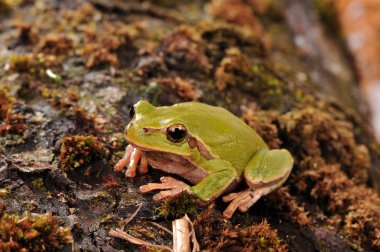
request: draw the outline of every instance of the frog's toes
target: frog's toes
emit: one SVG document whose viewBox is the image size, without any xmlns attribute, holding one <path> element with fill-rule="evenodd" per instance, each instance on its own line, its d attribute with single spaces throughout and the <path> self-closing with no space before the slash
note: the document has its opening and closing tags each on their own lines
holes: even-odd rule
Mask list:
<svg viewBox="0 0 380 252">
<path fill-rule="evenodd" d="M 234 212 L 238 209 L 242 212 L 245 212 L 254 204 L 264 195 L 268 193 L 268 189 L 266 188 L 260 188 L 258 189 L 249 189 L 236 193 L 232 193 L 224 197 L 223 196 L 223 201 L 226 202 L 231 202 L 224 212 L 223 211 L 223 215 L 227 218 L 231 218 Z"/>
<path fill-rule="evenodd" d="M 137 166 L 142 156 L 142 152 L 139 150 L 138 149 L 134 148 L 132 153 L 130 159 L 129 165 L 125 173 L 125 176 L 128 177 L 134 177 L 136 176 L 136 172 Z"/>
<path fill-rule="evenodd" d="M 144 174 L 148 172 L 148 159 L 143 153 L 140 160 L 139 168 L 138 166 L 138 171 L 140 174 Z"/>
<path fill-rule="evenodd" d="M 134 149 L 134 147 L 130 145 L 128 145 L 125 152 L 124 157 L 120 160 L 118 162 L 114 167 L 114 171 L 117 172 L 121 172 L 124 168 L 124 167 L 130 163 L 131 156 Z"/>
<path fill-rule="evenodd" d="M 150 183 L 146 185 L 140 187 L 140 191 L 143 193 L 148 192 L 154 190 L 164 190 L 154 195 L 153 199 L 156 201 L 160 201 L 165 198 L 169 197 L 173 197 L 178 195 L 183 192 L 186 191 L 190 192 L 190 186 L 183 182 L 170 177 L 163 177 L 159 180 L 163 183 Z"/>
</svg>

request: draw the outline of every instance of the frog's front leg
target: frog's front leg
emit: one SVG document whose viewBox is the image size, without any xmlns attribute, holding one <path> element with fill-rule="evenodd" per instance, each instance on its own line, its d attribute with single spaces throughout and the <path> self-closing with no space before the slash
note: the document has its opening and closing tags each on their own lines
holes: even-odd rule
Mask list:
<svg viewBox="0 0 380 252">
<path fill-rule="evenodd" d="M 124 156 L 114 167 L 114 171 L 117 172 L 121 172 L 124 168 L 124 167 L 128 165 L 125 175 L 127 177 L 135 177 L 138 164 L 139 164 L 140 161 L 139 169 L 138 167 L 140 173 L 142 174 L 147 172 L 148 170 L 148 160 L 145 156 L 143 152 L 138 149 L 133 147 L 132 145 L 128 145 L 125 152 Z"/>
<path fill-rule="evenodd" d="M 241 212 L 245 212 L 263 196 L 269 193 L 284 183 L 289 175 L 293 165 L 293 159 L 291 155 L 287 150 L 282 149 L 280 150 L 262 150 L 255 154 L 251 160 L 247 165 L 244 172 L 244 177 L 249 187 L 249 189 L 236 193 L 232 193 L 222 198 L 224 202 L 231 202 L 223 214 L 229 219 L 238 208 Z"/>
<path fill-rule="evenodd" d="M 182 182 L 170 177 L 165 177 L 161 178 L 161 183 L 150 183 L 140 188 L 140 191 L 144 193 L 154 190 L 165 190 L 158 193 L 154 196 L 154 200 L 158 201 L 168 197 L 173 197 L 179 194 L 184 191 L 194 194 L 202 200 L 206 202 L 215 199 L 232 186 L 238 182 L 238 177 L 236 171 L 229 162 L 223 160 L 215 159 L 207 162 L 203 167 L 208 171 L 208 175 L 201 182 L 196 185 L 192 187 Z"/>
</svg>

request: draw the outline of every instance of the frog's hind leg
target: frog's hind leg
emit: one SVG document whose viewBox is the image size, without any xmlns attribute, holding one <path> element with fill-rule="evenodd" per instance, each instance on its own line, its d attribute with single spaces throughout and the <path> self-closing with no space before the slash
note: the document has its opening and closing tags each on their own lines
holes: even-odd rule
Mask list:
<svg viewBox="0 0 380 252">
<path fill-rule="evenodd" d="M 289 175 L 293 165 L 293 158 L 287 150 L 282 149 L 280 150 L 264 150 L 257 152 L 247 165 L 244 172 L 244 176 L 249 188 L 243 191 L 236 193 L 232 193 L 222 198 L 224 202 L 231 202 L 223 214 L 229 219 L 238 208 L 241 212 L 245 212 L 262 197 L 281 185 L 286 180 Z"/>
<path fill-rule="evenodd" d="M 254 204 L 264 195 L 268 193 L 266 189 L 262 187 L 262 189 L 255 190 L 249 189 L 240 192 L 234 193 L 232 193 L 228 195 L 223 197 L 223 201 L 226 202 L 231 202 L 224 212 L 223 213 L 224 217 L 231 218 L 234 212 L 238 209 L 242 212 L 245 212 Z"/>
</svg>

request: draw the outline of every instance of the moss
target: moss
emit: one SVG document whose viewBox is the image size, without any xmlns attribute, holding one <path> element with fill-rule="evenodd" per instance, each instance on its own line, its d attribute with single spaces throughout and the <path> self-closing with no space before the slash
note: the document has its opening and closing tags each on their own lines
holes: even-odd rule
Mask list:
<svg viewBox="0 0 380 252">
<path fill-rule="evenodd" d="M 324 23 L 326 28 L 329 33 L 335 37 L 337 36 L 337 32 L 340 32 L 341 30 L 338 18 L 339 14 L 335 6 L 334 1 L 328 0 L 313 0 L 313 4 L 318 12 L 320 20 Z"/>
<path fill-rule="evenodd" d="M 60 150 L 58 158 L 60 162 L 60 168 L 65 171 L 72 171 L 79 168 L 89 168 L 94 161 L 99 160 L 103 158 L 107 158 L 109 154 L 108 150 L 104 147 L 102 143 L 98 141 L 95 137 L 91 136 L 83 136 L 78 135 L 74 136 L 67 136 L 61 139 L 62 143 Z"/>
<path fill-rule="evenodd" d="M 109 145 L 112 150 L 113 151 L 115 152 L 120 151 L 124 151 L 127 143 L 124 137 L 124 134 L 120 132 L 118 132 L 113 134 L 112 134 L 109 139 Z"/>
<path fill-rule="evenodd" d="M 242 54 L 238 48 L 232 48 L 226 49 L 226 55 L 220 63 L 218 67 L 215 72 L 215 76 L 216 84 L 217 88 L 221 91 L 225 89 L 228 85 L 235 86 L 243 83 L 246 81 L 246 77 L 251 75 L 251 66 L 247 56 Z"/>
<path fill-rule="evenodd" d="M 287 251 L 287 245 L 283 244 L 277 233 L 277 230 L 271 228 L 266 219 L 259 223 L 247 226 L 234 226 L 229 222 L 223 222 L 219 212 L 215 211 L 211 205 L 210 207 L 199 214 L 194 221 L 194 226 L 197 237 L 201 237 L 200 242 L 201 248 L 205 250 L 218 251 L 229 251 L 227 250 L 236 251 Z"/>
<path fill-rule="evenodd" d="M 35 54 L 14 54 L 9 57 L 8 63 L 8 72 L 16 72 L 25 75 L 29 79 L 40 78 L 44 78 L 46 75 L 46 69 L 55 67 L 59 66 L 60 63 L 57 57 L 53 55 Z"/>
<path fill-rule="evenodd" d="M 280 187 L 266 197 L 266 205 L 270 208 L 275 210 L 276 214 L 282 219 L 286 219 L 293 223 L 297 223 L 301 226 L 308 226 L 312 225 L 312 220 L 309 218 L 308 213 L 303 206 L 300 206 L 295 196 L 291 195 L 289 191 L 289 188 L 285 187 Z"/>
<path fill-rule="evenodd" d="M 54 108 L 63 111 L 61 112 L 75 123 L 78 130 L 76 133 L 82 134 L 84 133 L 92 135 L 99 135 L 107 132 L 108 128 L 114 129 L 112 124 L 105 124 L 108 122 L 102 118 L 99 118 L 95 115 L 86 111 L 77 104 L 80 98 L 80 96 L 72 91 L 62 92 L 61 90 L 54 88 L 50 89 L 50 88 L 43 87 L 39 89 L 40 95 L 44 97 Z"/>
<path fill-rule="evenodd" d="M 32 185 L 37 189 L 43 189 L 44 187 L 44 182 L 43 178 L 36 178 L 38 179 L 34 179 L 32 182 Z"/>
<path fill-rule="evenodd" d="M 111 174 L 106 174 L 108 175 L 101 176 L 102 182 L 103 182 L 102 185 L 107 188 L 113 187 L 117 187 L 119 185 L 118 182 L 115 177 Z"/>
<path fill-rule="evenodd" d="M 194 87 L 194 83 L 190 81 L 185 80 L 179 77 L 174 77 L 176 78 L 161 78 L 156 80 L 157 84 L 158 84 L 162 87 L 161 94 L 170 95 L 170 93 L 175 94 L 179 99 L 177 100 L 186 101 L 191 101 L 196 99 L 197 98 L 197 94 Z"/>
<path fill-rule="evenodd" d="M 161 48 L 164 53 L 164 60 L 169 69 L 186 71 L 187 72 L 197 71 L 200 73 L 207 74 L 211 70 L 211 66 L 209 62 L 207 55 L 206 57 L 205 45 L 200 38 L 200 34 L 194 29 L 190 27 L 186 26 L 181 26 L 163 40 Z"/>
<path fill-rule="evenodd" d="M 302 226 L 309 226 L 316 222 L 322 222 L 337 229 L 357 247 L 372 250 L 379 249 L 380 233 L 379 212 L 380 199 L 373 190 L 366 187 L 370 159 L 367 147 L 357 142 L 353 132 L 353 124 L 339 117 L 313 107 L 308 107 L 301 109 L 295 109 L 282 115 L 276 112 L 253 110 L 248 110 L 242 118 L 252 127 L 273 147 L 278 148 L 285 147 L 291 151 L 296 160 L 295 166 L 288 181 L 291 193 L 287 188 L 281 188 L 265 197 L 266 205 L 270 208 L 277 209 L 277 213 L 286 213 L 280 218 L 286 218 Z M 310 200 L 310 204 L 298 206 L 299 196 L 303 202 Z M 321 212 L 312 206 L 317 205 Z"/>
<path fill-rule="evenodd" d="M 179 218 L 183 217 L 184 214 L 194 215 L 198 212 L 198 207 L 197 202 L 198 198 L 193 195 L 190 195 L 186 193 L 182 193 L 176 197 L 165 199 L 161 204 L 156 210 L 157 213 L 162 216 L 167 217 L 175 218 Z"/>
<path fill-rule="evenodd" d="M 0 251 L 57 251 L 63 248 L 67 245 L 74 242 L 69 229 L 61 227 L 58 224 L 57 218 L 53 216 L 49 213 L 38 217 L 33 217 L 27 211 L 22 218 L 17 215 L 4 214 L 0 221 Z"/>
<path fill-rule="evenodd" d="M 12 107 L 13 103 L 17 100 L 15 98 L 10 96 L 5 90 L 0 89 L 0 120 L 5 120 L 5 119 L 8 115 L 12 113 Z"/>
<path fill-rule="evenodd" d="M 4 188 L 3 188 L 1 189 L 0 190 L 0 198 L 4 198 L 4 197 L 8 196 L 9 192 L 8 189 Z"/>
<path fill-rule="evenodd" d="M 270 148 L 279 148 L 282 144 L 282 140 L 280 139 L 278 127 L 275 122 L 280 115 L 275 111 L 270 111 L 254 110 L 250 110 L 246 110 L 242 118 L 243 120 L 259 134 Z"/>
<path fill-rule="evenodd" d="M 353 127 L 350 122 L 336 118 L 333 115 L 311 107 L 292 111 L 280 117 L 278 122 L 280 126 L 281 133 L 284 137 L 283 141 L 291 151 L 300 161 L 299 166 L 304 169 L 308 169 L 313 166 L 312 162 L 321 158 L 328 164 L 339 163 L 350 177 L 354 177 L 357 182 L 366 182 L 368 177 L 368 171 L 370 164 L 370 159 L 367 147 L 356 142 L 353 132 Z"/>
<path fill-rule="evenodd" d="M 27 129 L 27 125 L 25 124 L 25 120 L 24 115 L 23 115 L 19 113 L 15 113 L 13 110 L 13 106 L 18 102 L 15 98 L 10 96 L 7 92 L 1 89 L 0 90 L 0 135 L 13 134 L 23 134 L 23 132 Z"/>
<path fill-rule="evenodd" d="M 62 34 L 57 34 L 51 33 L 42 38 L 38 46 L 39 50 L 40 51 L 44 53 L 55 54 L 53 55 L 63 54 L 67 54 L 73 47 L 71 39 L 70 39 L 66 36 Z"/>
<path fill-rule="evenodd" d="M 367 181 L 370 158 L 367 147 L 357 142 L 353 132 L 353 125 L 349 122 L 343 119 L 335 117 L 331 114 L 316 108 L 311 107 L 307 107 L 302 109 L 295 109 L 282 115 L 273 111 L 247 110 L 243 117 L 244 121 L 259 133 L 268 144 L 274 148 L 284 147 L 289 149 L 299 162 L 297 167 L 306 170 L 312 168 L 317 164 L 332 164 L 337 163 L 341 164 L 344 170 L 350 177 L 354 177 L 357 183 L 362 183 Z"/>
<path fill-rule="evenodd" d="M 253 83 L 253 85 L 247 87 L 252 90 L 252 94 L 259 99 L 259 103 L 261 107 L 275 109 L 282 112 L 287 110 L 289 106 L 288 102 L 294 100 L 293 90 L 292 92 L 286 82 L 275 74 L 271 68 L 263 64 L 256 64 L 252 66 L 251 70 L 253 74 L 249 81 Z"/>
<path fill-rule="evenodd" d="M 225 24 L 214 24 L 207 23 L 203 24 L 200 24 L 201 36 L 205 42 L 206 46 L 206 55 L 208 56 L 210 63 L 215 66 L 219 64 L 221 60 L 225 57 L 227 49 L 236 47 L 239 48 L 241 52 L 252 57 L 252 55 L 256 58 L 262 58 L 266 55 L 266 51 L 263 43 L 260 37 L 254 33 L 249 30 L 242 29 L 238 27 Z"/>
<path fill-rule="evenodd" d="M 6 0 L 0 0 L 0 14 L 9 13 L 11 11 L 11 7 L 10 6 L 7 2 Z"/>
<path fill-rule="evenodd" d="M 303 180 L 307 182 L 307 187 L 303 188 L 301 193 L 307 193 L 322 209 L 329 220 L 329 224 L 342 230 L 342 234 L 364 249 L 375 250 L 380 250 L 380 197 L 372 190 L 363 185 L 357 185 L 351 180 L 340 170 L 340 165 L 335 165 L 326 165 L 317 167 L 311 171 L 303 173 Z"/>
<path fill-rule="evenodd" d="M 96 135 L 104 131 L 98 127 L 96 123 L 96 117 L 93 115 L 88 113 L 88 112 L 77 106 L 72 106 L 74 107 L 71 107 L 68 113 L 68 117 L 74 121 L 78 128 L 79 128 L 83 131 L 81 132 L 85 132 L 88 134 Z"/>
<path fill-rule="evenodd" d="M 256 17 L 252 9 L 248 4 L 241 0 L 224 0 L 220 1 L 211 1 L 207 8 L 210 13 L 215 17 L 240 26 L 246 27 L 253 30 L 256 33 L 262 34 L 262 27 L 260 21 Z"/>
<path fill-rule="evenodd" d="M 35 67 L 36 67 L 36 63 L 32 55 L 24 54 L 19 54 L 15 55 L 12 55 L 9 60 L 9 66 L 10 70 L 15 72 L 22 73 L 29 73 L 33 72 Z"/>
<path fill-rule="evenodd" d="M 18 33 L 17 43 L 22 45 L 26 45 L 33 44 L 37 41 L 38 41 L 38 31 L 37 27 L 31 24 L 20 21 L 15 24 L 17 26 L 19 34 Z"/>
<path fill-rule="evenodd" d="M 86 67 L 90 68 L 106 66 L 110 65 L 116 67 L 120 65 L 121 61 L 120 54 L 124 57 L 133 55 L 134 47 L 132 43 L 132 39 L 135 35 L 136 31 L 133 27 L 127 26 L 121 23 L 110 24 L 106 23 L 103 25 L 88 26 L 86 29 L 86 34 L 84 46 L 81 50 L 81 54 L 86 58 Z"/>
</svg>

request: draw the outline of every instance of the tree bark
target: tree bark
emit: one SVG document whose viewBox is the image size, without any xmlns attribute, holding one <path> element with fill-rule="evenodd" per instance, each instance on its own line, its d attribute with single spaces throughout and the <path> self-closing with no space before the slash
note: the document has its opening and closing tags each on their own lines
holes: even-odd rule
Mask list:
<svg viewBox="0 0 380 252">
<path fill-rule="evenodd" d="M 359 79 L 354 62 L 340 36 L 330 32 L 339 28 L 335 24 L 323 22 L 324 14 L 315 1 L 289 0 L 285 2 L 246 0 L 180 1 L 24 1 L 20 2 L 0 1 L 0 212 L 3 219 L 7 218 L 5 213 L 19 215 L 26 211 L 36 214 L 53 213 L 60 226 L 70 227 L 76 249 L 88 251 L 137 250 L 138 246 L 108 235 L 110 229 L 121 229 L 141 241 L 171 247 L 172 237 L 151 222 L 170 228 L 172 220 L 186 212 L 191 218 L 201 250 L 223 251 L 228 250 L 325 251 L 380 250 L 380 199 L 377 193 L 380 189 L 380 149 L 368 120 L 369 110 L 358 89 Z M 159 205 L 152 203 L 152 195 L 141 195 L 138 189 L 141 185 L 159 180 L 163 173 L 155 169 L 132 180 L 113 172 L 113 167 L 122 156 L 127 144 L 122 133 L 129 120 L 129 108 L 140 99 L 146 99 L 158 106 L 194 100 L 227 108 L 257 131 L 271 148 L 287 148 L 295 158 L 295 165 L 289 179 L 282 187 L 261 199 L 246 213 L 236 213 L 232 219 L 226 220 L 220 215 L 227 206 L 219 199 L 209 206 L 198 205 L 194 199 L 185 195 Z M 33 239 L 25 243 L 14 237 L 15 244 L 0 239 L 0 248 L 17 245 L 19 249 L 33 243 Z M 71 248 L 70 239 L 60 239 L 60 248 Z M 55 242 L 38 233 L 47 244 Z M 38 235 L 33 231 L 26 232 L 30 236 Z M 141 210 L 135 211 L 141 203 Z"/>
</svg>

